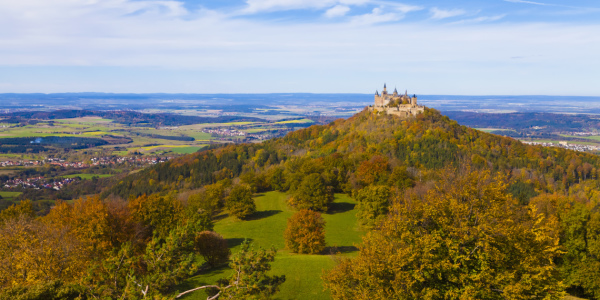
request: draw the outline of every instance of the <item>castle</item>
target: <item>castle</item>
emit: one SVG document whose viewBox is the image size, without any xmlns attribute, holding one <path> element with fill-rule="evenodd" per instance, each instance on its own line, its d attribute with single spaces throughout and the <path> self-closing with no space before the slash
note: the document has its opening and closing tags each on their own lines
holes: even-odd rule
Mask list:
<svg viewBox="0 0 600 300">
<path fill-rule="evenodd" d="M 424 106 L 417 106 L 417 99 L 416 95 L 409 97 L 406 90 L 405 95 L 399 95 L 395 88 L 393 94 L 388 94 L 386 84 L 384 86 L 381 96 L 377 90 L 375 96 L 375 103 L 373 106 L 369 106 L 369 111 L 380 112 L 384 112 L 388 114 L 404 117 L 414 116 L 424 112 Z"/>
</svg>

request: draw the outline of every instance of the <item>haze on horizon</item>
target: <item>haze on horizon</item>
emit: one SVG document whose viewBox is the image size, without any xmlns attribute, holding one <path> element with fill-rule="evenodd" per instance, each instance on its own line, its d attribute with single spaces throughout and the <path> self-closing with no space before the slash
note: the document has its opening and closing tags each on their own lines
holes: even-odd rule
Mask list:
<svg viewBox="0 0 600 300">
<path fill-rule="evenodd" d="M 600 3 L 590 0 L 559 1 L 555 0 L 527 1 L 523 0 L 455 1 L 303 0 L 22 0 L 0 2 L 0 93 L 68 92 L 201 93 L 372 93 L 387 81 L 389 87 L 420 94 L 471 95 L 565 95 L 600 96 L 600 56 Z"/>
</svg>

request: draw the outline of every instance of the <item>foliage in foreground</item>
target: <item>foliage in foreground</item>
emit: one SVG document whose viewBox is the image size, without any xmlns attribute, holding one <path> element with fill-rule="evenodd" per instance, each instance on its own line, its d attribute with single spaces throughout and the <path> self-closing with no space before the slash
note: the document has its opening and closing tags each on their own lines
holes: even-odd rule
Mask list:
<svg viewBox="0 0 600 300">
<path fill-rule="evenodd" d="M 389 216 L 378 230 L 370 232 L 363 240 L 358 257 L 350 259 L 341 259 L 335 268 L 324 275 L 326 287 L 332 291 L 333 299 L 561 299 L 562 291 L 558 269 L 553 261 L 561 254 L 558 235 L 555 230 L 557 221 L 553 216 L 546 217 L 533 206 L 526 208 L 520 206 L 516 200 L 506 193 L 507 184 L 505 178 L 499 175 L 493 178 L 489 171 L 475 171 L 456 177 L 452 172 L 445 172 L 443 179 L 436 188 L 423 195 L 417 193 L 409 194 L 395 203 Z"/>
<path fill-rule="evenodd" d="M 210 300 L 217 299 L 264 299 L 268 298 L 279 290 L 280 285 L 285 281 L 285 275 L 279 276 L 270 276 L 266 274 L 271 268 L 270 263 L 274 261 L 277 249 L 273 248 L 268 251 L 263 249 L 254 250 L 248 241 L 244 241 L 239 252 L 232 256 L 230 266 L 234 272 L 231 277 L 220 280 L 218 285 L 210 285 L 198 287 L 178 294 L 176 298 L 192 292 L 204 289 L 210 289 L 215 293 L 207 298 Z"/>
<path fill-rule="evenodd" d="M 574 187 L 570 196 L 555 194 L 544 194 L 532 199 L 531 203 L 547 216 L 557 218 L 559 222 L 558 230 L 560 238 L 560 242 L 565 252 L 558 260 L 560 270 L 569 293 L 575 295 L 590 299 L 600 299 L 600 210 L 600 195 L 598 184 L 585 183 Z"/>
</svg>

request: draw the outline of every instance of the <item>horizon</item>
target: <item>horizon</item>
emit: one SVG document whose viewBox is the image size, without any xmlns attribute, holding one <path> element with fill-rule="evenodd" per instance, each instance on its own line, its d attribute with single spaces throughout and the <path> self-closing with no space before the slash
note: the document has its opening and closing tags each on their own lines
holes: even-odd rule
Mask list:
<svg viewBox="0 0 600 300">
<path fill-rule="evenodd" d="M 85 91 L 83 92 L 22 92 L 0 92 L 0 96 L 3 95 L 59 95 L 96 94 L 119 95 L 196 95 L 200 96 L 207 95 L 284 95 L 288 94 L 292 95 L 296 94 L 319 95 L 356 95 L 373 96 L 374 93 L 363 93 L 357 92 L 353 93 L 337 92 L 260 92 L 250 93 L 246 92 L 230 93 L 225 92 L 205 93 L 166 92 L 107 92 Z M 418 97 L 457 96 L 472 97 L 562 97 L 566 98 L 570 97 L 587 98 L 600 98 L 600 95 L 569 95 L 533 94 L 419 94 L 408 92 L 409 95 L 415 94 Z"/>
</svg>

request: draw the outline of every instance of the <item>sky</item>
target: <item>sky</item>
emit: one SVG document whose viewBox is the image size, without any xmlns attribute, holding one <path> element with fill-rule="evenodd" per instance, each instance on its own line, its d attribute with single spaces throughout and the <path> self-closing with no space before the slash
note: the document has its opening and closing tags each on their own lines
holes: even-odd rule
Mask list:
<svg viewBox="0 0 600 300">
<path fill-rule="evenodd" d="M 473 95 L 555 95 L 600 96 L 600 1 L 594 0 L 461 0 L 457 1 L 316 0 L 0 0 L 0 93 L 106 92 L 165 93 L 373 93 L 385 83 L 391 88 L 418 94 Z"/>
</svg>

